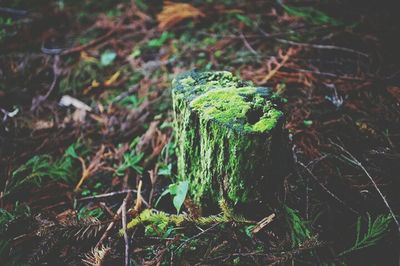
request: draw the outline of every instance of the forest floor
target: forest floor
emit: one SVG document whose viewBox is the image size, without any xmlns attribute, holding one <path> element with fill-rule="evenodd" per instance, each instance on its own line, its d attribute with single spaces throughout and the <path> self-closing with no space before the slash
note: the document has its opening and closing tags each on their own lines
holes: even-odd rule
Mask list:
<svg viewBox="0 0 400 266">
<path fill-rule="evenodd" d="M 373 2 L 350 5 L 331 1 L 235 1 L 193 0 L 189 4 L 152 0 L 113 1 L 42 0 L 38 1 L 4 0 L 0 8 L 0 265 L 256 265 L 399 265 L 400 165 L 400 19 L 394 7 Z M 284 180 L 284 191 L 279 197 L 279 204 L 258 215 L 266 218 L 260 221 L 244 221 L 231 214 L 228 206 L 211 216 L 194 204 L 176 181 L 176 162 L 170 85 L 176 74 L 192 69 L 207 70 L 226 70 L 259 86 L 270 87 L 285 100 L 286 126 L 293 161 Z"/>
</svg>

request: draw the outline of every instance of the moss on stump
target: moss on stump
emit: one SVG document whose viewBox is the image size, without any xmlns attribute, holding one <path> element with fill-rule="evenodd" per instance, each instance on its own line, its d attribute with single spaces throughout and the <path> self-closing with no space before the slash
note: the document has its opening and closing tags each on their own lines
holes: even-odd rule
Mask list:
<svg viewBox="0 0 400 266">
<path fill-rule="evenodd" d="M 215 202 L 222 198 L 235 205 L 256 202 L 262 202 L 272 197 L 282 182 L 279 169 L 282 151 L 283 121 L 283 113 L 277 108 L 275 98 L 270 89 L 253 86 L 251 82 L 242 81 L 228 72 L 200 72 L 192 71 L 179 75 L 173 82 L 173 103 L 175 119 L 175 131 L 177 140 L 178 174 L 179 180 L 189 180 L 189 192 L 193 200 L 198 203 Z"/>
</svg>

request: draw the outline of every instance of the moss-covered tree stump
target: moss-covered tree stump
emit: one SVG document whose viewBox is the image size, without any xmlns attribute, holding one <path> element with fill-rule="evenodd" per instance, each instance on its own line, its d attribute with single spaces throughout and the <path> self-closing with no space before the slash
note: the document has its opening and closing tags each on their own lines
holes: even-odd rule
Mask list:
<svg viewBox="0 0 400 266">
<path fill-rule="evenodd" d="M 189 180 L 189 194 L 196 203 L 216 202 L 222 197 L 233 205 L 246 204 L 252 202 L 260 202 L 272 197 L 282 182 L 280 167 L 281 163 L 283 127 L 283 113 L 277 107 L 270 89 L 253 86 L 251 82 L 245 82 L 235 77 L 230 72 L 198 72 L 192 71 L 179 75 L 173 82 L 173 87 L 172 91 L 175 120 L 175 132 L 177 140 L 178 172 L 179 180 Z"/>
</svg>

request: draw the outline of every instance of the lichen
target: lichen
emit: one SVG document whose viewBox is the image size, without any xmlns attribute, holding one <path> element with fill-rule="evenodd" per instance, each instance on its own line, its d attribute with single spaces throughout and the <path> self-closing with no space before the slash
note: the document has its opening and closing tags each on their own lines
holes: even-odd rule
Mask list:
<svg viewBox="0 0 400 266">
<path fill-rule="evenodd" d="M 259 88 L 254 86 L 249 82 L 241 81 L 228 72 L 188 72 L 178 77 L 173 82 L 173 95 L 178 162 L 178 179 L 190 181 L 189 193 L 195 202 L 201 203 L 208 199 L 216 202 L 223 197 L 234 204 L 258 200 L 269 190 L 265 188 L 272 176 L 270 155 L 273 132 L 280 132 L 283 113 L 279 111 L 271 98 L 271 91 L 266 88 Z"/>
</svg>

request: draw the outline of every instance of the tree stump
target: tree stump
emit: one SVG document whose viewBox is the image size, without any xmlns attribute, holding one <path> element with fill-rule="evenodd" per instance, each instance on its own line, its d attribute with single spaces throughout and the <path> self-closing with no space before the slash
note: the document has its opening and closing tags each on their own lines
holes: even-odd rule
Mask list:
<svg viewBox="0 0 400 266">
<path fill-rule="evenodd" d="M 274 196 L 283 183 L 282 172 L 282 156 L 286 146 L 283 140 L 284 133 L 283 126 L 284 116 L 277 106 L 277 97 L 273 95 L 271 89 L 253 86 L 251 82 L 242 81 L 234 76 L 229 72 L 203 72 L 191 71 L 180 75 L 172 82 L 172 90 L 178 163 L 178 180 L 189 180 L 189 194 L 196 203 L 215 202 L 223 198 L 233 205 L 246 204 L 253 202 L 264 202 Z"/>
</svg>

